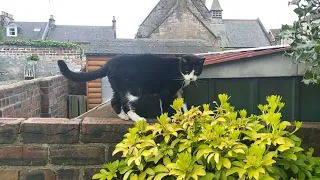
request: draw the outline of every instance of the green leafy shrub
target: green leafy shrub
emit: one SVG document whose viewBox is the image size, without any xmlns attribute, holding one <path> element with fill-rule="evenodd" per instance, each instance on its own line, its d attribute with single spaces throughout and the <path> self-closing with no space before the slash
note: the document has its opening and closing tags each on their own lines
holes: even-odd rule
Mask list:
<svg viewBox="0 0 320 180">
<path fill-rule="evenodd" d="M 285 129 L 291 124 L 282 120 L 280 111 L 284 106 L 280 96 L 267 96 L 267 105 L 257 105 L 262 114 L 247 116 L 246 110 L 235 111 L 233 106 L 228 103 L 229 95 L 219 94 L 220 104 L 213 102 L 216 106 L 214 110 L 210 110 L 210 104 L 203 104 L 203 111 L 198 107 L 193 107 L 184 114 L 181 109 L 184 99 L 176 99 L 172 106 L 176 112 L 172 118 L 172 122 L 168 122 L 166 114 L 160 115 L 156 124 L 149 124 L 143 121 L 136 122 L 134 127 L 130 128 L 124 139 L 116 146 L 113 154 L 122 153 L 122 160 L 107 163 L 100 173 L 93 175 L 93 179 L 108 180 L 112 179 L 149 180 L 153 179 L 158 180 L 163 179 L 174 180 L 209 180 L 213 179 L 232 180 L 258 179 L 263 180 L 284 179 L 315 179 L 320 179 L 320 159 L 312 156 L 313 148 L 306 152 L 300 147 L 301 139 L 294 134 L 301 126 L 302 122 L 295 122 L 295 128 L 291 133 Z"/>
<path fill-rule="evenodd" d="M 32 54 L 31 56 L 27 57 L 27 61 L 39 61 L 40 59 L 40 57 L 36 54 Z"/>
</svg>

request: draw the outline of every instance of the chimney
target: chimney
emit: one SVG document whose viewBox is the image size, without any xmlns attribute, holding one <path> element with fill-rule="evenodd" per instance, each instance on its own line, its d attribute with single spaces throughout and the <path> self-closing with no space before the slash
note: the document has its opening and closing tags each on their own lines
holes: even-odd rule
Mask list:
<svg viewBox="0 0 320 180">
<path fill-rule="evenodd" d="M 46 39 L 49 35 L 52 29 L 54 28 L 55 24 L 54 16 L 52 15 L 50 15 L 49 20 L 47 23 L 47 24 L 42 35 L 42 40 L 46 40 Z"/>
<path fill-rule="evenodd" d="M 13 16 L 10 14 L 3 11 L 1 11 L 0 20 L 0 25 L 5 26 L 9 24 L 9 23 L 14 21 Z"/>
<path fill-rule="evenodd" d="M 117 38 L 116 31 L 116 23 L 115 16 L 113 16 L 112 25 L 112 26 L 114 33 L 114 38 L 116 39 Z"/>
<path fill-rule="evenodd" d="M 53 15 L 50 15 L 49 22 L 49 26 L 51 30 L 55 25 L 54 15 L 53 17 Z"/>
</svg>

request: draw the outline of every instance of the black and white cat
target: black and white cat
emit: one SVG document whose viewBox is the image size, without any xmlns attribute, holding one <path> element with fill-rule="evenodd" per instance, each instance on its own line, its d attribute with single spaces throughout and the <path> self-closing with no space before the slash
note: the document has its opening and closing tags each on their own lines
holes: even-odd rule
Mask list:
<svg viewBox="0 0 320 180">
<path fill-rule="evenodd" d="M 107 62 L 104 66 L 99 69 L 89 72 L 71 72 L 63 60 L 59 60 L 58 65 L 62 74 L 68 79 L 72 81 L 80 81 L 85 82 L 105 77 L 107 76 L 113 91 L 113 97 L 111 101 L 112 107 L 121 119 L 128 120 L 130 119 L 134 121 L 143 120 L 147 120 L 143 117 L 140 117 L 135 111 L 136 104 L 141 96 L 157 95 L 159 98 L 161 113 L 169 112 L 170 106 L 175 98 L 182 98 L 184 87 L 190 84 L 191 81 L 196 81 L 198 77 L 202 72 L 205 59 L 199 56 L 193 55 L 186 55 L 179 57 L 164 57 L 156 55 L 146 54 L 140 55 L 123 55 L 114 57 Z M 188 109 L 185 103 L 183 107 L 184 112 Z"/>
</svg>

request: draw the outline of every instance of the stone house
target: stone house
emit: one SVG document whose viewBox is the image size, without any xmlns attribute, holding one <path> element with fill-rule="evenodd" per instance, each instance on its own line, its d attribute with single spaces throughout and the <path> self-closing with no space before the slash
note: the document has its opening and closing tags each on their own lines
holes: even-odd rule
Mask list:
<svg viewBox="0 0 320 180">
<path fill-rule="evenodd" d="M 206 0 L 161 0 L 154 8 L 141 24 L 136 34 L 136 38 L 167 39 L 201 39 L 206 41 L 216 47 L 219 47 L 227 49 L 252 48 L 257 47 L 270 46 L 271 44 L 268 33 L 259 19 L 223 19 L 223 10 L 220 5 L 219 0 L 214 0 L 210 9 L 206 8 Z"/>
<path fill-rule="evenodd" d="M 57 25 L 52 14 L 47 22 L 34 22 L 30 21 L 26 22 L 19 21 L 15 21 L 12 15 L 1 11 L 0 20 L 0 26 L 4 27 L 3 35 L 4 39 L 17 38 L 27 39 L 42 40 L 46 40 L 61 41 L 78 43 L 83 44 L 88 44 L 93 41 L 100 40 L 116 39 L 116 22 L 115 17 L 113 17 L 112 26 L 96 26 L 74 25 Z"/>
</svg>

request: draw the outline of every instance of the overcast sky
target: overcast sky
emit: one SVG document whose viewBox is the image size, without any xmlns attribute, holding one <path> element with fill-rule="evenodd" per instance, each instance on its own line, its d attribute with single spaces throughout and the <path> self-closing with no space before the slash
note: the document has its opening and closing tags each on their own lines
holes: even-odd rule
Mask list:
<svg viewBox="0 0 320 180">
<path fill-rule="evenodd" d="M 106 25 L 111 26 L 112 16 L 115 16 L 117 21 L 117 32 L 118 38 L 134 38 L 134 35 L 137 31 L 138 27 L 153 8 L 157 4 L 159 0 L 49 0 L 0 0 L 0 11 L 4 11 L 13 15 L 16 21 L 29 21 L 46 22 L 49 18 L 50 14 L 54 15 L 57 24 L 64 25 Z M 267 30 L 274 28 L 280 28 L 281 24 L 292 23 L 296 18 L 296 17 L 292 10 L 292 7 L 288 7 L 288 0 L 220 0 L 220 3 L 223 9 L 223 18 L 228 19 L 255 19 L 259 17 Z M 207 0 L 207 8 L 211 7 L 212 0 Z"/>
</svg>

